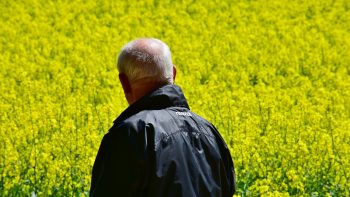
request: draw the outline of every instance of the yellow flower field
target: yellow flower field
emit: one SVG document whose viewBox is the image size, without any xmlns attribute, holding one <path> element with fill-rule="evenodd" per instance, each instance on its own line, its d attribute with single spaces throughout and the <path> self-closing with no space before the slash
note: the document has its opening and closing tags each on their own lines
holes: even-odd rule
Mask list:
<svg viewBox="0 0 350 197">
<path fill-rule="evenodd" d="M 176 83 L 182 87 L 192 110 L 208 119 L 216 125 L 230 148 L 237 172 L 238 196 L 350 196 L 350 0 L 214 0 L 163 0 L 131 1 L 59 0 L 55 1 L 35 0 L 0 0 L 0 196 L 88 196 L 92 166 L 102 137 L 112 125 L 113 121 L 127 106 L 118 78 L 116 67 L 117 56 L 121 47 L 130 40 L 140 37 L 157 37 L 170 45 L 178 72 Z"/>
</svg>

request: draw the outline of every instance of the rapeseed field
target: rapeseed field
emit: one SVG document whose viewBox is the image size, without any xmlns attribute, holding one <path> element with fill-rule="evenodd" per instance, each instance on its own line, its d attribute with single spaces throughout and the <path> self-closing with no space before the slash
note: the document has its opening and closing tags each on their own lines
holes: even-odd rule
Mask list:
<svg viewBox="0 0 350 197">
<path fill-rule="evenodd" d="M 213 122 L 226 140 L 232 154 L 237 174 L 238 196 L 350 196 L 350 1 L 346 0 L 181 0 L 114 1 L 76 0 L 0 0 L 0 196 L 88 196 L 92 166 L 102 137 L 112 125 L 113 120 L 128 106 L 117 78 L 116 61 L 120 48 L 129 41 L 139 37 L 156 37 L 166 42 L 170 47 L 178 71 L 176 83 L 182 87 L 192 110 Z"/>
</svg>

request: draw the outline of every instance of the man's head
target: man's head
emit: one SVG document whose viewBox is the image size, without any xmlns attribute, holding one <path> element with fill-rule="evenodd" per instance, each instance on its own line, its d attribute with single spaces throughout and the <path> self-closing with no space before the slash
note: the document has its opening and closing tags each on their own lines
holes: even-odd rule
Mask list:
<svg viewBox="0 0 350 197">
<path fill-rule="evenodd" d="M 173 84 L 176 74 L 176 70 L 172 62 L 170 49 L 165 43 L 157 39 L 151 38 L 140 38 L 142 39 L 137 39 L 126 44 L 122 49 L 119 55 L 118 60 L 117 67 L 119 71 L 119 78 L 124 90 L 126 98 L 130 105 L 146 94 L 159 87 L 168 84 Z"/>
</svg>

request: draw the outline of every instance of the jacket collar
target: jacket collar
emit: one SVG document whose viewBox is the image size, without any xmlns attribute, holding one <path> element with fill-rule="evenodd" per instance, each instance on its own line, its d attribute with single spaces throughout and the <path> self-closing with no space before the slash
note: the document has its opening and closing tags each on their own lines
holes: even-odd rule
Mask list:
<svg viewBox="0 0 350 197">
<path fill-rule="evenodd" d="M 180 87 L 172 84 L 173 85 L 166 85 L 159 88 L 147 95 L 143 97 L 131 105 L 124 111 L 120 114 L 120 116 L 113 122 L 116 123 L 116 124 L 124 120 L 141 111 L 146 110 L 155 110 L 162 109 L 170 107 L 180 107 L 189 108 L 188 104 L 184 95 Z"/>
</svg>

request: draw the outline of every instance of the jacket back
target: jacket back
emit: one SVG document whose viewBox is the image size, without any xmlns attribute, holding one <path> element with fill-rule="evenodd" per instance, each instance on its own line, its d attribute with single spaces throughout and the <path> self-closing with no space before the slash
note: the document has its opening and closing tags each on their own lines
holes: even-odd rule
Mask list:
<svg viewBox="0 0 350 197">
<path fill-rule="evenodd" d="M 94 164 L 90 194 L 92 196 L 120 196 L 181 197 L 210 196 L 214 197 L 225 196 L 232 196 L 235 190 L 235 173 L 233 163 L 228 149 L 223 139 L 213 125 L 190 110 L 181 89 L 175 85 L 166 85 L 147 95 L 129 107 L 114 121 L 114 125 L 104 137 Z"/>
</svg>

